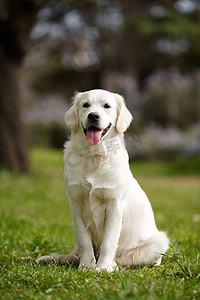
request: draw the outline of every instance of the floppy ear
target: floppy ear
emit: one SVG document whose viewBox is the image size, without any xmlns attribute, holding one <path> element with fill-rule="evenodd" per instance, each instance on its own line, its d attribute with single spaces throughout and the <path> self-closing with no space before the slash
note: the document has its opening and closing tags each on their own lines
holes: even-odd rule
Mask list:
<svg viewBox="0 0 200 300">
<path fill-rule="evenodd" d="M 127 108 L 124 101 L 123 97 L 117 94 L 115 94 L 115 97 L 118 104 L 118 114 L 116 124 L 116 129 L 121 133 L 125 132 L 129 126 L 132 120 L 132 116 L 128 109 Z"/>
<path fill-rule="evenodd" d="M 65 114 L 65 120 L 66 124 L 71 131 L 73 131 L 77 129 L 78 127 L 78 111 L 80 96 L 81 93 L 77 93 L 74 98 L 74 102 L 72 106 L 70 108 Z"/>
</svg>

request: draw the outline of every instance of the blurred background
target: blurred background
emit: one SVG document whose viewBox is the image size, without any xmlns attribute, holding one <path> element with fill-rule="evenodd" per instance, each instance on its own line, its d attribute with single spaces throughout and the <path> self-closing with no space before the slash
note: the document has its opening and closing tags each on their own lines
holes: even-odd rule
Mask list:
<svg viewBox="0 0 200 300">
<path fill-rule="evenodd" d="M 131 159 L 174 159 L 182 157 L 200 156 L 200 0 L 162 0 L 156 1 L 140 0 L 56 0 L 52 1 L 36 0 L 0 0 L 0 165 L 20 171 L 29 171 L 28 149 L 36 146 L 61 148 L 69 133 L 64 122 L 64 114 L 70 105 L 70 100 L 75 91 L 83 91 L 96 88 L 102 88 L 123 95 L 134 120 L 126 136 L 126 143 Z"/>
</svg>

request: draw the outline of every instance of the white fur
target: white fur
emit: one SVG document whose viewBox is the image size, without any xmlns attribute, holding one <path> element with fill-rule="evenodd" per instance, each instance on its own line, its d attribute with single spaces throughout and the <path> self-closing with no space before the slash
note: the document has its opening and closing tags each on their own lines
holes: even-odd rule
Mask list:
<svg viewBox="0 0 200 300">
<path fill-rule="evenodd" d="M 65 158 L 64 181 L 73 221 L 74 228 L 77 240 L 77 247 L 73 255 L 55 256 L 58 261 L 63 262 L 80 260 L 79 269 L 89 267 L 98 270 L 106 270 L 110 272 L 117 269 L 116 261 L 123 265 L 137 265 L 155 263 L 160 264 L 162 255 L 168 248 L 169 242 L 165 232 L 159 232 L 156 226 L 152 209 L 147 196 L 133 177 L 129 167 L 128 155 L 124 145 L 123 134 L 130 124 L 132 117 L 126 106 L 122 97 L 104 90 L 93 90 L 76 94 L 73 105 L 65 116 L 68 127 L 72 130 L 71 141 L 66 142 L 64 158 Z M 105 128 L 111 123 L 110 129 L 97 145 L 90 145 L 87 140 L 82 127 L 87 128 L 87 116 L 91 112 L 100 114 L 100 127 Z M 49 255 L 38 259 L 39 261 L 52 259 Z M 85 102 L 90 103 L 88 108 L 82 107 Z M 109 104 L 110 108 L 104 108 L 105 103 Z"/>
</svg>

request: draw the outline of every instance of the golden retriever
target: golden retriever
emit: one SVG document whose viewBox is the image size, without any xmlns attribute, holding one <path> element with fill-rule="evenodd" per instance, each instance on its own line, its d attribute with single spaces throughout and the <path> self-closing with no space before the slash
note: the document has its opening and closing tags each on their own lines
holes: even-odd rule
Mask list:
<svg viewBox="0 0 200 300">
<path fill-rule="evenodd" d="M 72 216 L 73 224 L 77 240 L 77 247 L 72 253 L 65 255 L 49 255 L 41 257 L 37 261 L 55 260 L 61 263 L 79 263 L 79 269 L 90 268 L 100 271 L 104 270 L 111 272 L 118 269 L 116 262 L 122 265 L 140 265 L 153 263 L 160 264 L 162 256 L 168 248 L 169 241 L 165 233 L 157 230 L 151 205 L 146 195 L 138 183 L 133 177 L 129 167 L 129 158 L 124 143 L 124 134 L 132 120 L 132 115 L 128 110 L 123 99 L 120 95 L 103 90 L 98 89 L 81 93 L 77 93 L 74 98 L 74 103 L 66 113 L 65 118 L 67 125 L 71 131 L 71 140 L 66 142 L 64 156 L 65 160 L 64 177 L 64 182 Z"/>
</svg>

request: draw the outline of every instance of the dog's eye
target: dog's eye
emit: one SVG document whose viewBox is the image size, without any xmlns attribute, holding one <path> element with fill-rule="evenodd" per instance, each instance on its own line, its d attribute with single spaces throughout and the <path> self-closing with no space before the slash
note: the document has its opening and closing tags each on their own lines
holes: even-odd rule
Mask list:
<svg viewBox="0 0 200 300">
<path fill-rule="evenodd" d="M 83 104 L 84 109 L 85 108 L 88 108 L 90 106 L 89 103 L 88 104 L 87 102 Z"/>
<path fill-rule="evenodd" d="M 107 108 L 111 108 L 111 106 L 109 104 L 105 103 L 104 106 L 104 108 L 109 109 Z"/>
</svg>

